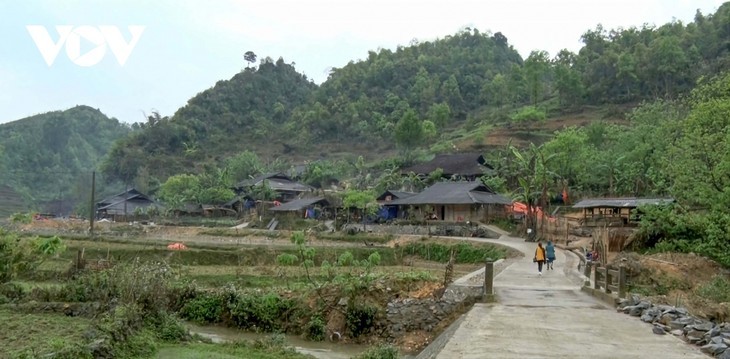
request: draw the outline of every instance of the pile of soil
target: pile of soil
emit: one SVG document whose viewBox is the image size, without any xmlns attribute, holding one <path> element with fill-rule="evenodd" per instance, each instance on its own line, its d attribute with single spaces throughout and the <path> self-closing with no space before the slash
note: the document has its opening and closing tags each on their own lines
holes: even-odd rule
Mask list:
<svg viewBox="0 0 730 359">
<path fill-rule="evenodd" d="M 709 284 L 717 276 L 729 276 L 728 270 L 710 259 L 691 253 L 660 253 L 648 255 L 640 255 L 633 253 L 617 255 L 612 262 L 616 264 L 623 263 L 628 269 L 629 287 L 636 292 L 648 294 L 646 298 L 654 303 L 685 307 L 693 315 L 707 319 L 724 321 L 730 318 L 728 303 L 718 303 L 701 296 L 697 293 L 702 287 Z"/>
</svg>

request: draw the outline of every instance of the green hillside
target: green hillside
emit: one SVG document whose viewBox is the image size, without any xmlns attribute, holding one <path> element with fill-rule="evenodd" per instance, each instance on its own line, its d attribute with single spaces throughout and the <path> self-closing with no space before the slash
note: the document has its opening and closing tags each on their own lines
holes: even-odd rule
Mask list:
<svg viewBox="0 0 730 359">
<path fill-rule="evenodd" d="M 149 117 L 147 123 L 135 124 L 140 130 L 115 144 L 104 167 L 106 173 L 118 180 L 132 181 L 142 172 L 163 178 L 176 173 L 201 170 L 208 164 L 215 164 L 227 156 L 253 148 L 281 148 L 281 143 L 287 140 L 284 126 L 295 108 L 307 102 L 316 86 L 304 76 L 296 72 L 293 66 L 280 59 L 275 62 L 267 57 L 257 69 L 246 69 L 229 80 L 220 81 L 213 87 L 193 97 L 171 117 L 162 117 L 157 114 Z"/>
<path fill-rule="evenodd" d="M 369 51 L 366 58 L 332 70 L 328 80 L 320 86 L 314 85 L 283 60 L 264 59 L 258 67 L 245 70 L 194 97 L 170 118 L 154 116 L 135 133 L 116 144 L 104 168 L 111 178 L 132 182 L 140 173 L 162 180 L 173 174 L 185 172 L 202 172 L 245 150 L 255 152 L 266 160 L 281 159 L 295 161 L 340 157 L 344 154 L 362 155 L 372 159 L 420 149 L 438 152 L 464 145 L 481 149 L 489 146 L 490 133 L 528 131 L 526 138 L 539 142 L 549 139 L 556 126 L 545 125 L 553 119 L 579 114 L 589 107 L 589 121 L 624 118 L 625 109 L 646 100 L 679 98 L 687 94 L 699 78 L 721 72 L 730 66 L 730 4 L 723 4 L 714 15 L 697 14 L 691 23 L 674 22 L 659 26 L 607 30 L 599 26 L 582 34 L 584 45 L 577 54 L 564 50 L 552 55 L 536 49 L 524 60 L 511 46 L 505 34 L 485 32 L 470 28 L 434 41 L 417 42 L 391 50 Z"/>
<path fill-rule="evenodd" d="M 114 142 L 130 133 L 131 129 L 115 119 L 110 119 L 98 110 L 85 106 L 78 106 L 64 111 L 56 111 L 37 115 L 0 125 L 0 186 L 8 186 L 23 199 L 22 206 L 39 210 L 52 201 L 57 205 L 62 201 L 63 207 L 73 208 L 82 197 L 88 198 L 88 191 L 90 187 L 91 171 L 95 170 Z M 17 196 L 13 195 L 11 200 L 3 198 L 0 205 L 10 211 L 20 207 Z"/>
</svg>

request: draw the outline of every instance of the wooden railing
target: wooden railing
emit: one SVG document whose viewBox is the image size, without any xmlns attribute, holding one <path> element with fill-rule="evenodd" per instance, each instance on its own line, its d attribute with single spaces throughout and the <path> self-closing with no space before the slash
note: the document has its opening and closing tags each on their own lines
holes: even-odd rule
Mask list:
<svg viewBox="0 0 730 359">
<path fill-rule="evenodd" d="M 616 269 L 601 266 L 601 264 L 596 262 L 587 261 L 584 268 L 584 275 L 589 278 L 591 278 L 591 283 L 594 290 L 600 290 L 606 293 L 616 293 L 619 298 L 626 298 L 626 269 L 624 266 L 620 266 Z"/>
</svg>

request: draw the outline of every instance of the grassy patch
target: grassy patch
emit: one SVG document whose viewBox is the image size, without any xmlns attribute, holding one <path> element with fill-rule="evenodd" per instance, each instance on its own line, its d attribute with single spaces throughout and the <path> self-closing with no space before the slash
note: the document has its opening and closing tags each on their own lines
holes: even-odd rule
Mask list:
<svg viewBox="0 0 730 359">
<path fill-rule="evenodd" d="M 697 293 L 700 296 L 714 301 L 718 303 L 730 302 L 730 281 L 726 277 L 720 276 L 715 276 L 713 280 L 698 288 Z"/>
<path fill-rule="evenodd" d="M 161 347 L 158 352 L 155 358 L 160 359 L 197 359 L 201 358 L 214 359 L 299 359 L 307 359 L 313 357 L 297 353 L 291 349 L 280 347 L 266 347 L 247 342 L 239 342 L 228 344 L 209 344 L 197 343 L 193 344 L 167 345 Z"/>
<path fill-rule="evenodd" d="M 141 261 L 163 261 L 176 265 L 258 265 L 275 264 L 277 254 L 286 253 L 296 254 L 297 250 L 293 245 L 279 246 L 266 246 L 242 244 L 238 245 L 203 245 L 195 243 L 187 243 L 189 250 L 179 251 L 170 251 L 164 242 L 144 243 L 128 242 L 124 243 L 116 241 L 110 242 L 67 240 L 67 249 L 58 260 L 70 264 L 76 257 L 77 251 L 84 248 L 86 259 L 101 259 L 110 258 L 116 261 L 129 261 L 137 258 Z M 366 259 L 373 251 L 378 251 L 381 256 L 381 263 L 386 264 L 396 263 L 392 248 L 369 248 L 364 246 L 350 248 L 340 247 L 317 247 L 317 256 L 314 261 L 318 263 L 322 260 L 332 261 L 345 251 L 351 251 L 357 260 Z"/>
<path fill-rule="evenodd" d="M 348 242 L 353 243 L 386 243 L 394 239 L 394 236 L 390 234 L 384 235 L 374 235 L 363 233 L 348 234 L 342 233 L 317 233 L 316 238 L 321 240 L 340 241 Z"/>
<path fill-rule="evenodd" d="M 454 251 L 456 263 L 483 263 L 487 257 L 496 260 L 506 257 L 506 250 L 498 246 L 487 244 L 481 244 L 477 245 L 463 242 L 452 244 L 442 243 L 425 240 L 420 242 L 411 242 L 405 245 L 402 252 L 407 255 L 416 255 L 426 260 L 444 263 L 449 261 L 451 252 Z"/>
<path fill-rule="evenodd" d="M 0 332 L 0 354 L 1 358 L 12 358 L 25 356 L 30 358 L 41 357 L 47 354 L 62 351 L 66 351 L 70 348 L 76 347 L 83 342 L 83 333 L 90 327 L 90 320 L 78 317 L 69 317 L 62 314 L 30 314 L 20 313 L 6 309 L 0 309 L 0 320 L 3 324 L 3 328 Z"/>
<path fill-rule="evenodd" d="M 299 266 L 284 267 L 270 266 L 190 266 L 180 269 L 184 278 L 193 280 L 202 287 L 207 288 L 223 287 L 229 284 L 234 284 L 238 287 L 251 288 L 267 288 L 284 287 L 291 289 L 306 287 L 310 284 L 303 267 Z M 386 276 L 405 283 L 437 280 L 442 274 L 443 268 L 439 267 L 428 270 L 420 270 L 414 271 L 414 267 L 400 266 L 378 266 L 373 269 L 373 274 Z M 310 274 L 312 279 L 318 282 L 323 282 L 327 280 L 319 268 L 314 268 Z M 352 271 L 353 267 L 334 267 L 329 270 L 333 275 L 342 274 Z"/>
</svg>

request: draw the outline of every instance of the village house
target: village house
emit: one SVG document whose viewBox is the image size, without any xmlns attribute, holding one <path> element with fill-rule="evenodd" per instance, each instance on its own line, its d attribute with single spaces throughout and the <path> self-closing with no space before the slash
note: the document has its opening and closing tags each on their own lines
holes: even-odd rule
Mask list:
<svg viewBox="0 0 730 359">
<path fill-rule="evenodd" d="M 126 191 L 110 197 L 96 203 L 96 214 L 98 218 L 106 218 L 118 221 L 126 221 L 130 216 L 134 216 L 140 213 L 146 213 L 152 208 L 159 209 L 162 207 L 148 196 L 133 188 L 126 189 Z"/>
<path fill-rule="evenodd" d="M 410 197 L 416 195 L 416 193 L 410 192 L 390 190 L 386 190 L 386 191 L 376 198 L 377 203 L 382 206 L 378 214 L 378 217 L 384 220 L 389 220 L 399 218 L 399 213 L 402 219 L 405 215 L 405 211 L 398 212 L 398 205 L 393 205 L 392 202 L 396 200 Z"/>
<path fill-rule="evenodd" d="M 493 174 L 494 170 L 486 161 L 482 154 L 478 153 L 459 153 L 455 154 L 438 154 L 432 160 L 402 169 L 401 174 L 406 175 L 412 173 L 424 177 L 439 169 L 443 170 L 442 177 L 448 179 L 466 181 L 474 181 L 484 175 Z"/>
<path fill-rule="evenodd" d="M 330 206 L 329 201 L 322 197 L 316 197 L 312 198 L 298 199 L 269 208 L 269 211 L 280 213 L 284 213 L 299 218 L 315 219 L 320 218 L 324 210 Z"/>
<path fill-rule="evenodd" d="M 237 193 L 242 194 L 249 194 L 254 187 L 263 185 L 264 181 L 277 195 L 276 201 L 287 202 L 297 198 L 304 193 L 314 191 L 313 187 L 294 181 L 288 176 L 282 173 L 268 173 L 266 174 L 262 174 L 253 178 L 239 182 L 234 188 Z"/>
<path fill-rule="evenodd" d="M 487 222 L 496 218 L 505 218 L 509 216 L 511 211 L 512 200 L 496 193 L 487 186 L 477 181 L 467 182 L 439 182 L 412 196 L 395 200 L 389 204 L 396 205 L 402 210 L 409 207 L 413 208 L 411 214 L 425 219 L 456 222 L 476 221 Z"/>
<path fill-rule="evenodd" d="M 586 226 L 620 226 L 635 225 L 640 219 L 640 214 L 635 212 L 638 207 L 646 205 L 659 205 L 672 203 L 675 200 L 671 198 L 641 198 L 628 197 L 624 198 L 604 198 L 584 199 L 575 204 L 572 208 L 581 209 L 583 213 L 582 224 Z"/>
</svg>

